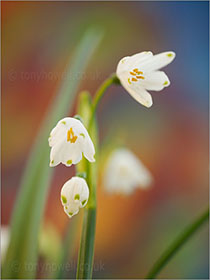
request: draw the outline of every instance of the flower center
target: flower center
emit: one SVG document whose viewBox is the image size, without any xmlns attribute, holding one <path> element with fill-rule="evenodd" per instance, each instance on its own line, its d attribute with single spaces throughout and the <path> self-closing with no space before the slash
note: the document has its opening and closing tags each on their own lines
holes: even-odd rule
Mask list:
<svg viewBox="0 0 210 280">
<path fill-rule="evenodd" d="M 136 82 L 140 79 L 145 79 L 144 75 L 143 77 L 143 73 L 141 70 L 140 72 L 138 68 L 133 69 L 130 73 L 131 77 L 128 78 L 128 83 L 131 84 L 132 82 Z"/>
<path fill-rule="evenodd" d="M 67 133 L 67 142 L 75 143 L 78 137 L 74 135 L 73 129 L 71 128 L 70 128 Z"/>
</svg>

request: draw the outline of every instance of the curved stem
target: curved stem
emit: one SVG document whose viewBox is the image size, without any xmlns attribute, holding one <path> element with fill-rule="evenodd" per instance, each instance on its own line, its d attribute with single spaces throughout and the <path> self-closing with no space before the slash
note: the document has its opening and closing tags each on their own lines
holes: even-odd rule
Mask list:
<svg viewBox="0 0 210 280">
<path fill-rule="evenodd" d="M 120 82 L 116 75 L 117 74 L 113 74 L 105 80 L 100 86 L 98 90 L 96 92 L 93 100 L 93 104 L 90 118 L 88 128 L 88 132 L 92 124 L 94 116 L 95 116 L 96 110 L 100 101 L 104 95 L 104 94 L 108 87 L 112 85 L 113 84 L 120 84 Z"/>
<path fill-rule="evenodd" d="M 158 275 L 161 270 L 169 261 L 173 256 L 188 240 L 204 223 L 208 221 L 209 213 L 209 209 L 207 209 L 204 213 L 189 226 L 186 228 L 183 232 L 171 245 L 160 257 L 156 262 L 146 277 L 146 279 L 153 279 Z"/>
</svg>

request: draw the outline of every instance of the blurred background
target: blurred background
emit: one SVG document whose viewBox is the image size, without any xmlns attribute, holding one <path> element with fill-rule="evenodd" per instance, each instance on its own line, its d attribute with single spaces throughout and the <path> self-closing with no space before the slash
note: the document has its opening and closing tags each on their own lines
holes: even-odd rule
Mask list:
<svg viewBox="0 0 210 280">
<path fill-rule="evenodd" d="M 179 2 L 156 2 L 1 2 L 2 10 L 2 167 L 2 205 L 1 220 L 3 225 L 8 225 L 20 185 L 20 181 L 28 155 L 50 102 L 62 81 L 66 63 L 84 33 L 88 27 L 95 26 L 104 30 L 104 38 L 82 79 L 81 89 L 88 89 L 92 95 L 103 80 L 116 70 L 117 63 L 122 57 L 146 50 L 150 50 L 156 53 L 169 50 L 175 51 L 178 57 L 165 70 L 171 81 L 171 86 L 160 92 L 153 92 L 154 105 L 148 110 L 134 101 L 122 87 L 111 86 L 101 103 L 98 112 L 98 118 L 100 129 L 100 143 L 118 139 L 126 144 L 143 162 L 153 174 L 155 182 L 152 188 L 145 190 L 139 190 L 129 197 L 106 195 L 100 183 L 98 190 L 98 210 L 96 236 L 94 278 L 143 278 L 156 259 L 184 227 L 200 214 L 208 205 L 208 97 L 209 57 L 208 2 L 197 1 Z M 205 225 L 170 262 L 160 274 L 160 278 L 208 278 L 208 229 Z M 74 169 L 61 166 L 54 169 L 54 175 L 45 211 L 44 225 L 50 224 L 57 233 L 58 237 L 62 240 L 69 223 L 60 202 L 60 191 L 63 184 L 74 173 Z M 69 222 L 77 226 L 72 259 L 76 262 L 81 228 L 82 210 L 79 214 Z M 76 264 L 66 272 L 66 277 L 75 277 Z M 69 112 L 69 116 L 75 113 L 75 108 Z"/>
</svg>

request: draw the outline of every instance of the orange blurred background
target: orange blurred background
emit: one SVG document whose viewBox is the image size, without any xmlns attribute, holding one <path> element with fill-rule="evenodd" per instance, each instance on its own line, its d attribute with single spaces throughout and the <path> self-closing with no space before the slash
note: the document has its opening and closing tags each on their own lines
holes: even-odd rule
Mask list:
<svg viewBox="0 0 210 280">
<path fill-rule="evenodd" d="M 100 143 L 120 139 L 140 158 L 153 174 L 155 182 L 150 190 L 138 190 L 130 197 L 110 196 L 103 191 L 102 184 L 98 185 L 98 207 L 94 278 L 142 278 L 160 254 L 165 249 L 181 230 L 206 208 L 208 201 L 208 79 L 209 75 L 208 64 L 209 59 L 208 26 L 208 2 L 197 1 L 179 2 L 38 2 L 25 2 L 1 2 L 2 12 L 2 192 L 2 224 L 9 224 L 13 207 L 20 185 L 20 180 L 27 158 L 48 106 L 62 81 L 66 63 L 87 28 L 91 26 L 97 26 L 104 30 L 104 38 L 98 50 L 95 54 L 82 80 L 81 89 L 87 89 L 93 94 L 102 81 L 111 73 L 115 71 L 118 62 L 122 57 L 146 50 L 150 50 L 156 53 L 168 50 L 176 51 L 177 58 L 166 70 L 172 84 L 162 92 L 153 92 L 154 104 L 151 109 L 145 108 L 134 101 L 122 87 L 111 86 L 97 110 L 100 132 Z M 208 230 L 206 226 L 180 251 L 160 274 L 160 278 L 208 278 Z M 44 221 L 53 223 L 62 237 L 69 221 L 63 210 L 60 201 L 60 190 L 64 182 L 74 174 L 74 169 L 61 166 L 56 167 L 46 207 Z M 75 114 L 75 109 L 69 112 L 69 116 Z M 74 270 L 69 272 L 69 277 L 75 274 Z M 104 267 L 98 269 L 100 262 Z M 78 248 L 79 233 L 77 243 Z"/>
</svg>

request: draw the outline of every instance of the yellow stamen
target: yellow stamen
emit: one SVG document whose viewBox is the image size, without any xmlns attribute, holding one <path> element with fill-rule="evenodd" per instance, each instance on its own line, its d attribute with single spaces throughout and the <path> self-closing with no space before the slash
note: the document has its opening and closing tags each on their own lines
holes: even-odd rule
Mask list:
<svg viewBox="0 0 210 280">
<path fill-rule="evenodd" d="M 142 76 L 136 76 L 136 78 L 141 79 L 146 79 Z"/>
<path fill-rule="evenodd" d="M 132 78 L 132 81 L 137 81 L 137 79 L 136 78 Z"/>
<path fill-rule="evenodd" d="M 133 69 L 133 73 L 134 72 L 138 73 L 138 68 L 134 68 L 136 69 Z"/>
<path fill-rule="evenodd" d="M 135 76 L 136 74 L 137 73 L 130 72 L 130 74 Z"/>
<path fill-rule="evenodd" d="M 74 135 L 73 129 L 71 128 L 70 128 L 67 133 L 67 141 L 70 141 L 71 143 L 75 143 L 78 137 Z"/>
</svg>

